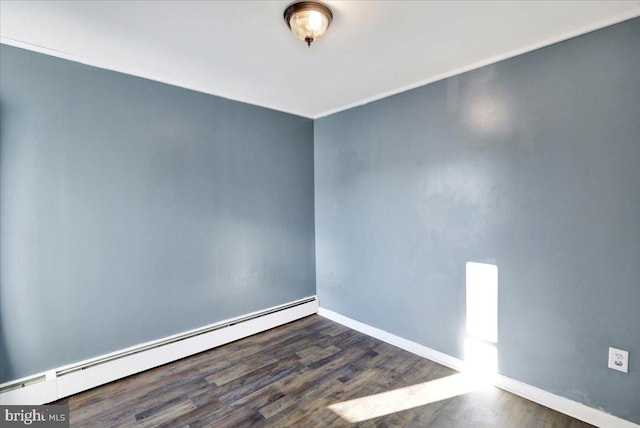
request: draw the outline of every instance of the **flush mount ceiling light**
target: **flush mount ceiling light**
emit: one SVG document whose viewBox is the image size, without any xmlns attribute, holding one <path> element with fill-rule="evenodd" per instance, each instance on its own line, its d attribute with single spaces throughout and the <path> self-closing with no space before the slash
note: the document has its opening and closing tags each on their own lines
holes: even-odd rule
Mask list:
<svg viewBox="0 0 640 428">
<path fill-rule="evenodd" d="M 320 3 L 313 1 L 302 1 L 289 5 L 284 12 L 284 18 L 288 26 L 297 38 L 306 42 L 310 48 L 311 43 L 324 35 L 328 28 L 332 20 L 333 16 L 331 10 L 326 6 Z"/>
</svg>

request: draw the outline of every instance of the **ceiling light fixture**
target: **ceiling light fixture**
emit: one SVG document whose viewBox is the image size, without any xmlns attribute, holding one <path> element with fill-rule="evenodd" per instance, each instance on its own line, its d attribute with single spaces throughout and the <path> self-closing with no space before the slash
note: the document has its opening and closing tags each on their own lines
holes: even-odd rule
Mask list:
<svg viewBox="0 0 640 428">
<path fill-rule="evenodd" d="M 333 15 L 330 9 L 326 6 L 320 3 L 313 1 L 302 1 L 289 5 L 284 12 L 284 18 L 288 26 L 297 38 L 306 42 L 310 48 L 311 43 L 324 35 L 333 19 Z"/>
</svg>

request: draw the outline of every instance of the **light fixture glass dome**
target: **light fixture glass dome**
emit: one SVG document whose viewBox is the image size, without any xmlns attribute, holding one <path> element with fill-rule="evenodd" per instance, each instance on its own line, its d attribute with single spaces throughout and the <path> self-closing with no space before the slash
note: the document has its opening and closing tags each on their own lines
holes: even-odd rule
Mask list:
<svg viewBox="0 0 640 428">
<path fill-rule="evenodd" d="M 287 24 L 297 38 L 304 41 L 310 46 L 313 41 L 323 36 L 327 30 L 333 18 L 332 13 L 329 8 L 319 3 L 311 1 L 302 1 L 291 5 L 285 10 L 284 17 Z"/>
</svg>

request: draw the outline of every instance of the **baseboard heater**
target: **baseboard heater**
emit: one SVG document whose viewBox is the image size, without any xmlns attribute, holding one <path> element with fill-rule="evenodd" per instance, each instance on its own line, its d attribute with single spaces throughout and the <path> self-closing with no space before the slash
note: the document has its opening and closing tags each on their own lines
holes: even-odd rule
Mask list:
<svg viewBox="0 0 640 428">
<path fill-rule="evenodd" d="M 0 387 L 0 394 L 8 392 L 14 390 L 27 387 L 31 385 L 43 382 L 46 380 L 46 376 L 44 374 L 38 375 L 31 377 L 25 378 L 19 381 L 15 381 L 4 386 Z"/>
<path fill-rule="evenodd" d="M 318 304 L 316 295 L 213 324 L 200 328 L 121 350 L 95 358 L 75 363 L 0 385 L 0 404 L 6 405 L 10 404 L 33 405 L 48 403 L 109 382 L 183 358 L 276 327 L 317 312 Z"/>
</svg>

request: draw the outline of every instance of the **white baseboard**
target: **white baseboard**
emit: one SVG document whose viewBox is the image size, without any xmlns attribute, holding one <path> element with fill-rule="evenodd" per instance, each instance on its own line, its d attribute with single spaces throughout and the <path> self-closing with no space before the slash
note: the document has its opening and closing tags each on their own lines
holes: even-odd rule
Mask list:
<svg viewBox="0 0 640 428">
<path fill-rule="evenodd" d="M 505 376 L 498 374 L 495 381 L 495 386 L 504 390 L 593 425 L 604 428 L 640 428 L 640 425 L 634 423 L 577 402 Z M 406 339 L 347 317 L 325 308 L 319 307 L 317 314 L 326 318 L 405 350 L 458 371 L 462 371 L 465 363 L 460 359 L 443 353 Z"/>
<path fill-rule="evenodd" d="M 314 295 L 313 300 L 303 299 L 224 321 L 159 340 L 142 344 L 106 355 L 57 368 L 22 379 L 2 384 L 0 388 L 15 385 L 19 385 L 0 394 L 0 405 L 41 405 L 105 384 L 112 381 L 226 344 L 316 313 L 319 304 Z M 171 341 L 176 338 L 212 328 L 214 330 L 199 334 L 195 334 L 183 340 Z M 139 352 L 130 352 L 141 348 L 150 348 Z M 120 354 L 127 354 L 121 357 L 109 359 Z M 163 345 L 154 347 L 157 343 Z"/>
</svg>

